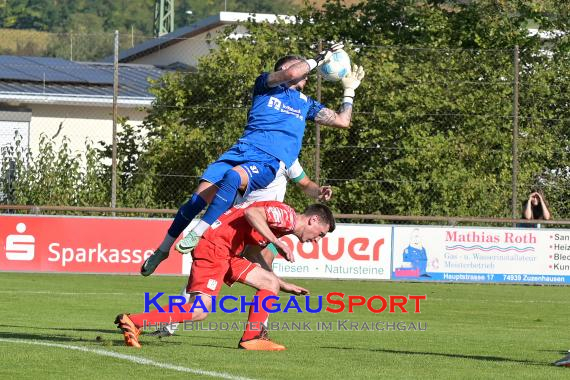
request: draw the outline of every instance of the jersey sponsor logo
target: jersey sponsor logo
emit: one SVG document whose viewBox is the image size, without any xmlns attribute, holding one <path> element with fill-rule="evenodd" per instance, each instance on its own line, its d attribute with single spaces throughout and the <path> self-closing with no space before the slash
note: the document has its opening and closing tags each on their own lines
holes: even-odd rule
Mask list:
<svg viewBox="0 0 570 380">
<path fill-rule="evenodd" d="M 278 99 L 274 97 L 270 97 L 268 103 L 268 107 L 273 108 L 277 110 L 280 110 L 281 108 L 282 102 Z"/>
<path fill-rule="evenodd" d="M 267 106 L 270 108 L 274 108 L 274 109 L 286 114 L 291 115 L 301 120 L 304 120 L 304 116 L 301 114 L 301 110 L 300 109 L 296 109 L 288 105 L 284 104 L 278 99 L 274 97 L 270 97 Z"/>
</svg>

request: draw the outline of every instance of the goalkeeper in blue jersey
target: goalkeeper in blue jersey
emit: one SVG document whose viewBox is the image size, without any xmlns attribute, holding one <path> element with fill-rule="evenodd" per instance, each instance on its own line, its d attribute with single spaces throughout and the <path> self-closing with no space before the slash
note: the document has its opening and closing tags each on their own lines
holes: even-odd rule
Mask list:
<svg viewBox="0 0 570 380">
<path fill-rule="evenodd" d="M 253 90 L 252 106 L 249 110 L 247 124 L 241 138 L 215 162 L 208 166 L 191 198 L 180 207 L 163 241 L 155 252 L 141 266 L 141 275 L 147 276 L 153 273 L 162 260 L 167 258 L 173 243 L 194 218 L 209 204 L 202 219 L 187 236 L 177 244 L 176 249 L 182 253 L 190 253 L 198 243 L 201 236 L 220 215 L 231 207 L 239 190 L 246 195 L 252 191 L 264 188 L 274 180 L 281 161 L 288 168 L 299 155 L 307 120 L 312 120 L 322 125 L 345 129 L 349 128 L 352 115 L 352 107 L 355 91 L 364 76 L 363 68 L 355 66 L 352 72 L 342 79 L 344 93 L 341 107 L 337 113 L 301 92 L 307 82 L 309 72 L 329 60 L 333 53 L 342 48 L 343 44 L 335 44 L 312 59 L 306 60 L 299 56 L 290 55 L 281 58 L 276 62 L 273 73 L 263 73 L 257 77 Z M 289 247 L 281 243 L 279 247 L 287 252 Z"/>
</svg>

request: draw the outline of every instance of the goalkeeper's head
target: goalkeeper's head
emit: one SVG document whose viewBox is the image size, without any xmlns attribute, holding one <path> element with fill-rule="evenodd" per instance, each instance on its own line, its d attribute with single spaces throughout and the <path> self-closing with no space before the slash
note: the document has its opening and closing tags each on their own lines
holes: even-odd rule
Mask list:
<svg viewBox="0 0 570 380">
<path fill-rule="evenodd" d="M 298 61 L 302 61 L 306 60 L 303 56 L 297 55 L 288 55 L 278 59 L 274 66 L 274 71 L 277 71 L 285 69 L 289 67 L 291 62 L 292 63 Z"/>
<path fill-rule="evenodd" d="M 274 71 L 286 70 L 292 66 L 299 62 L 305 62 L 305 58 L 301 56 L 297 55 L 288 55 L 281 58 L 275 63 L 274 67 Z M 294 80 L 289 81 L 285 85 L 289 87 L 293 88 L 299 91 L 302 91 L 308 79 L 308 75 L 306 74 Z"/>
</svg>

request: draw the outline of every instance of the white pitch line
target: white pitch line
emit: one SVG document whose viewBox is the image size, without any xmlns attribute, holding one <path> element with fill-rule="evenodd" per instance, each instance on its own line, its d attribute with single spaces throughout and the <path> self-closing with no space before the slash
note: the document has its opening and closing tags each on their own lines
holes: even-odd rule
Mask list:
<svg viewBox="0 0 570 380">
<path fill-rule="evenodd" d="M 59 344 L 33 340 L 13 339 L 0 338 L 0 342 L 14 343 L 34 345 L 60 348 L 79 351 L 129 361 L 138 364 L 145 365 L 182 372 L 231 380 L 252 380 L 248 378 L 235 376 L 221 372 L 209 371 L 185 367 L 172 364 L 159 362 L 137 356 L 118 353 L 116 352 L 71 345 Z"/>
</svg>

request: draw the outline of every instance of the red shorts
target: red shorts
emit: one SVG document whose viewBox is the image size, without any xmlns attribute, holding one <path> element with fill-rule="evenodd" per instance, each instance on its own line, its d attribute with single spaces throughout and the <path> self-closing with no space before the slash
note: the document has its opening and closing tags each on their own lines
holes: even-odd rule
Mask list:
<svg viewBox="0 0 570 380">
<path fill-rule="evenodd" d="M 237 282 L 243 282 L 250 271 L 257 266 L 244 258 L 238 257 L 230 256 L 227 250 L 219 247 L 206 240 L 202 239 L 192 253 L 193 261 L 186 291 L 189 292 L 197 292 L 213 296 L 219 293 L 223 282 L 230 286 Z"/>
</svg>

